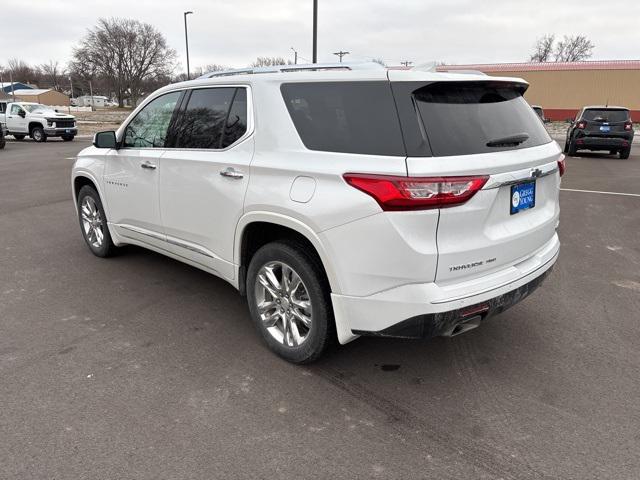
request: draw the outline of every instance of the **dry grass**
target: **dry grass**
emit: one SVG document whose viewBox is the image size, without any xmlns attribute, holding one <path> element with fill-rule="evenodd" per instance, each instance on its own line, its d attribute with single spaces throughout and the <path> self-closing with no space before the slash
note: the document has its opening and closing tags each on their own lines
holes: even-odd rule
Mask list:
<svg viewBox="0 0 640 480">
<path fill-rule="evenodd" d="M 91 112 L 71 112 L 77 118 L 78 135 L 92 135 L 100 131 L 117 129 L 133 110 L 131 109 L 108 108 L 110 109 L 101 109 Z"/>
</svg>

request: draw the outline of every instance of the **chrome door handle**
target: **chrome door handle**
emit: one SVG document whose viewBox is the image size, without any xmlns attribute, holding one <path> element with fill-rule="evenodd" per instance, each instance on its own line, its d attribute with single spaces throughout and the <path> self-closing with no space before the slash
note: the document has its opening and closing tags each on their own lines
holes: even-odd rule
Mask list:
<svg viewBox="0 0 640 480">
<path fill-rule="evenodd" d="M 141 168 L 154 170 L 158 167 L 156 165 L 151 163 L 148 160 L 140 165 L 141 167 Z"/>
<path fill-rule="evenodd" d="M 244 175 L 242 171 L 236 170 L 232 167 L 227 167 L 219 172 L 221 176 L 223 176 L 235 179 L 242 179 Z"/>
</svg>

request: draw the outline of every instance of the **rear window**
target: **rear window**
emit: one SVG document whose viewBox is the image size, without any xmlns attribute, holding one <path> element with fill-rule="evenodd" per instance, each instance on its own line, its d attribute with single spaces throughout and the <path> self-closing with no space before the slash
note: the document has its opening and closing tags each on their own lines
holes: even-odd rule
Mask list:
<svg viewBox="0 0 640 480">
<path fill-rule="evenodd" d="M 616 109 L 588 109 L 583 112 L 582 119 L 587 121 L 616 123 L 617 122 L 624 122 L 629 121 L 630 115 L 628 110 Z"/>
<path fill-rule="evenodd" d="M 409 156 L 446 156 L 475 154 L 527 148 L 549 143 L 551 139 L 534 111 L 523 98 L 525 88 L 521 83 L 485 82 L 437 82 L 426 85 L 414 82 L 405 82 L 394 84 L 394 91 L 402 120 Z"/>
<path fill-rule="evenodd" d="M 354 82 L 298 83 L 282 84 L 281 91 L 286 105 L 301 140 L 308 149 L 321 151 L 390 156 L 405 156 L 405 151 L 397 114 L 389 82 Z"/>
</svg>

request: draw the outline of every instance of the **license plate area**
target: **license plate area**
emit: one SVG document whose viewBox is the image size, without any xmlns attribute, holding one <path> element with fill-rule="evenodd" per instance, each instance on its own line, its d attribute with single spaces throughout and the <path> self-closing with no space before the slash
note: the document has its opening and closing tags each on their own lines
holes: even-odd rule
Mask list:
<svg viewBox="0 0 640 480">
<path fill-rule="evenodd" d="M 525 210 L 527 210 L 535 207 L 536 195 L 536 181 L 528 181 L 520 183 L 511 186 L 510 205 L 510 214 L 513 215 Z"/>
<path fill-rule="evenodd" d="M 611 128 L 610 126 L 600 126 L 600 131 L 603 132 L 607 133 L 610 132 Z"/>
</svg>

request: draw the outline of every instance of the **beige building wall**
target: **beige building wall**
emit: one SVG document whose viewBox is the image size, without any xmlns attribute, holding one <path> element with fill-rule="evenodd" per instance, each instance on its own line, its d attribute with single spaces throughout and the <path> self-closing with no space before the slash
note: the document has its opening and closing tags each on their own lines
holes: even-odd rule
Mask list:
<svg viewBox="0 0 640 480">
<path fill-rule="evenodd" d="M 602 105 L 606 104 L 626 107 L 636 111 L 640 110 L 640 70 L 573 70 L 555 71 L 497 72 L 486 72 L 490 75 L 524 78 L 530 85 L 525 97 L 529 103 L 552 109 L 578 109 L 587 105 Z"/>
<path fill-rule="evenodd" d="M 70 106 L 70 101 L 68 96 L 62 93 L 52 90 L 51 90 L 38 95 L 16 95 L 16 99 L 20 101 L 29 102 L 34 102 L 39 103 L 44 105 L 61 106 Z"/>
</svg>

